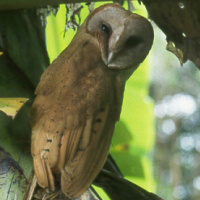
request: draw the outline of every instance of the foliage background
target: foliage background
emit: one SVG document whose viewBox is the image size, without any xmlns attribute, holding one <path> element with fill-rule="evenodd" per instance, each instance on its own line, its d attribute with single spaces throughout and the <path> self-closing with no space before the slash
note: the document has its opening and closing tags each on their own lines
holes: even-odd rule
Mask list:
<svg viewBox="0 0 200 200">
<path fill-rule="evenodd" d="M 199 138 L 200 127 L 200 70 L 190 61 L 188 61 L 181 67 L 177 58 L 165 49 L 167 42 L 165 41 L 166 37 L 154 24 L 155 38 L 154 44 L 150 58 L 150 94 L 155 102 L 155 112 L 156 130 L 157 134 L 156 139 L 154 155 L 154 170 L 157 183 L 157 194 L 163 197 L 167 200 L 196 200 L 200 199 L 200 171 L 199 167 L 200 157 L 200 136 Z"/>
</svg>

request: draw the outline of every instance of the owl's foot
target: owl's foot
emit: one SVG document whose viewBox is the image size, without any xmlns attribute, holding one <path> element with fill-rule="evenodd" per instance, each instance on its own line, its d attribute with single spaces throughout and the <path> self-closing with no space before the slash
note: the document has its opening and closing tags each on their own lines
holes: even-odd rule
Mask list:
<svg viewBox="0 0 200 200">
<path fill-rule="evenodd" d="M 57 196 L 61 193 L 60 189 L 59 191 L 48 193 L 50 194 L 45 194 L 42 199 L 43 200 L 55 200 Z"/>
</svg>

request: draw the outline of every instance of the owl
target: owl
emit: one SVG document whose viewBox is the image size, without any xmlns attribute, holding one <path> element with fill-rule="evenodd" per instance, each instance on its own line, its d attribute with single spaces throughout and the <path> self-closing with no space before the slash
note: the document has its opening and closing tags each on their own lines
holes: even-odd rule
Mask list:
<svg viewBox="0 0 200 200">
<path fill-rule="evenodd" d="M 47 69 L 42 76 L 40 81 L 35 91 L 36 97 L 31 110 L 31 124 L 32 128 L 31 149 L 34 165 L 34 172 L 37 179 L 37 183 L 43 188 L 55 189 L 54 182 L 55 176 L 60 180 L 61 190 L 68 198 L 76 198 L 86 191 L 102 168 L 106 160 L 108 154 L 115 125 L 115 123 L 119 120 L 123 98 L 123 94 L 126 81 L 146 57 L 152 45 L 153 39 L 153 30 L 151 25 L 145 18 L 126 10 L 122 7 L 116 4 L 107 4 L 98 8 L 91 12 L 78 31 L 70 44 Z"/>
</svg>

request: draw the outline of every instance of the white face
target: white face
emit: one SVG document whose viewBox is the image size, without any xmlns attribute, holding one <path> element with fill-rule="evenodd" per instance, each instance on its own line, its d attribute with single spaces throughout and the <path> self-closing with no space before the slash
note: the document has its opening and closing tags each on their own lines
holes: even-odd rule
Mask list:
<svg viewBox="0 0 200 200">
<path fill-rule="evenodd" d="M 114 69 L 123 69 L 131 67 L 136 67 L 144 60 L 148 53 L 152 45 L 153 39 L 153 30 L 151 24 L 144 18 L 140 16 L 127 11 L 120 6 L 115 5 L 109 7 L 97 9 L 88 17 L 87 26 L 87 31 L 92 35 L 98 39 L 101 48 L 102 58 L 104 62 L 109 68 Z"/>
</svg>

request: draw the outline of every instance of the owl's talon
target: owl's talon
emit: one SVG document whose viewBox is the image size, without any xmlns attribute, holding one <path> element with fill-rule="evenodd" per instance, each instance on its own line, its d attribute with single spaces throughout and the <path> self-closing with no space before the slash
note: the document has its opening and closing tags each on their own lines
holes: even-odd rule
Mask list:
<svg viewBox="0 0 200 200">
<path fill-rule="evenodd" d="M 53 200 L 61 193 L 60 189 L 59 191 L 53 192 L 49 194 L 45 194 L 42 199 L 43 200 Z"/>
</svg>

